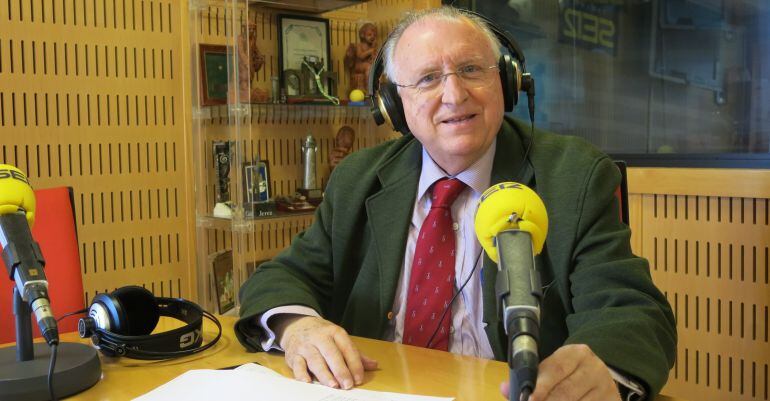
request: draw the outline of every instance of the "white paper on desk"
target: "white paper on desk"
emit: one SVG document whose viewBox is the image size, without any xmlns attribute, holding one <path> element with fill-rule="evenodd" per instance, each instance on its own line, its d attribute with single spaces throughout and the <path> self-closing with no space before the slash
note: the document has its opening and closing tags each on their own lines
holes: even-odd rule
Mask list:
<svg viewBox="0 0 770 401">
<path fill-rule="evenodd" d="M 218 399 L 232 401 L 246 400 L 273 401 L 294 400 L 317 401 L 452 401 L 453 398 L 436 397 L 373 391 L 360 389 L 344 390 L 333 389 L 319 384 L 309 384 L 286 378 L 267 368 L 254 364 L 247 364 L 233 370 L 191 370 L 137 398 L 133 401 L 165 401 L 169 400 L 206 401 Z"/>
</svg>

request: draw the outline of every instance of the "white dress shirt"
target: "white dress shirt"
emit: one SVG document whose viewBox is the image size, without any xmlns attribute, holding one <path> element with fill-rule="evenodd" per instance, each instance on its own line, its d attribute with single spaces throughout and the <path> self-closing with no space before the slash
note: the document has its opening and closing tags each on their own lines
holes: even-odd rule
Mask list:
<svg viewBox="0 0 770 401">
<path fill-rule="evenodd" d="M 451 314 L 444 318 L 451 319 L 449 343 L 449 352 L 492 359 L 494 355 L 484 329 L 481 274 L 483 260 L 481 256 L 482 248 L 475 235 L 474 222 L 477 201 L 481 195 L 489 186 L 495 147 L 494 142 L 481 158 L 467 169 L 451 178 L 456 178 L 467 185 L 452 205 L 451 210 L 454 223 L 456 247 L 455 272 L 455 292 L 459 291 L 467 279 L 467 284 L 455 298 L 451 306 Z M 423 149 L 422 158 L 422 168 L 406 246 L 406 250 L 392 310 L 393 314 L 385 333 L 385 339 L 401 343 L 404 326 L 407 291 L 416 244 L 421 227 L 430 210 L 431 205 L 430 188 L 438 180 L 449 176 Z"/>
<path fill-rule="evenodd" d="M 489 186 L 496 145 L 494 141 L 481 158 L 466 170 L 452 177 L 463 181 L 467 186 L 455 201 L 451 208 L 456 230 L 455 292 L 468 280 L 469 281 L 451 304 L 451 319 L 449 345 L 449 352 L 492 359 L 494 355 L 484 329 L 481 274 L 483 260 L 482 249 L 475 235 L 474 222 L 477 201 L 481 195 Z M 385 333 L 385 340 L 402 342 L 405 312 L 406 295 L 411 269 L 411 265 L 420 228 L 430 209 L 431 201 L 428 191 L 434 182 L 449 175 L 433 161 L 427 152 L 423 148 L 422 157 L 422 167 L 400 276 L 392 309 L 393 314 Z M 279 349 L 274 332 L 267 323 L 271 316 L 287 313 L 320 316 L 316 311 L 309 307 L 293 305 L 274 308 L 259 316 L 259 323 L 266 335 L 260 341 L 264 350 Z"/>
</svg>

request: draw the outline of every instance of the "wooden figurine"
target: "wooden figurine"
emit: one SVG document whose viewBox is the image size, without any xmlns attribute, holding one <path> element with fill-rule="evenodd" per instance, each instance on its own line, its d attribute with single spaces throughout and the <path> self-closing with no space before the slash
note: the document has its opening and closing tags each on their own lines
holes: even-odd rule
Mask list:
<svg viewBox="0 0 770 401">
<path fill-rule="evenodd" d="M 345 157 L 351 152 L 355 139 L 355 132 L 351 126 L 343 126 L 338 131 L 336 135 L 333 149 L 329 152 L 328 161 L 332 171 L 342 160 Z"/>
<path fill-rule="evenodd" d="M 268 98 L 267 91 L 251 85 L 254 77 L 264 64 L 265 58 L 259 50 L 257 46 L 256 24 L 249 23 L 245 33 L 241 33 L 238 37 L 238 84 L 240 101 L 246 103 L 252 103 L 267 102 Z"/>
<path fill-rule="evenodd" d="M 344 59 L 344 64 L 350 75 L 350 86 L 349 91 L 356 89 L 366 92 L 369 72 L 377 53 L 378 48 L 377 43 L 377 29 L 375 25 L 371 23 L 364 23 L 359 30 L 359 42 L 350 44 L 346 52 Z"/>
</svg>

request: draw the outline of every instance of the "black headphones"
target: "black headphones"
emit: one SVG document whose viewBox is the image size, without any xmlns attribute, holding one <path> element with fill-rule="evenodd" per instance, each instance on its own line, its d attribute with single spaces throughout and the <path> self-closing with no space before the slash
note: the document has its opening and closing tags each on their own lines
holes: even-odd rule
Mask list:
<svg viewBox="0 0 770 401">
<path fill-rule="evenodd" d="M 530 119 L 534 124 L 534 110 L 535 80 L 526 72 L 524 55 L 520 47 L 510 34 L 496 26 L 491 20 L 475 12 L 463 9 L 458 9 L 461 13 L 476 17 L 483 21 L 510 53 L 501 55 L 498 63 L 504 98 L 504 110 L 509 113 L 518 102 L 520 91 L 527 94 Z M 381 125 L 387 122 L 393 129 L 405 135 L 410 133 L 406 120 L 401 99 L 398 93 L 396 84 L 389 82 L 385 82 L 380 86 L 380 78 L 384 69 L 383 54 L 384 44 L 379 50 L 371 68 L 368 83 L 368 90 L 372 104 L 371 111 L 377 125 Z M 386 41 L 391 39 L 390 35 Z"/>
<path fill-rule="evenodd" d="M 139 286 L 126 286 L 118 289 L 111 293 L 97 294 L 88 310 L 88 316 L 80 319 L 78 323 L 78 332 L 82 338 L 90 337 L 94 345 L 106 356 L 123 356 L 136 359 L 156 360 L 167 359 L 189 355 L 208 349 L 220 339 L 222 330 L 221 325 L 213 315 L 194 303 L 180 298 L 155 297 L 149 290 Z M 166 332 L 151 334 L 159 320 L 162 315 L 182 321 L 185 325 Z M 211 341 L 203 346 L 202 325 L 204 316 L 212 321 L 218 328 L 218 335 Z"/>
</svg>

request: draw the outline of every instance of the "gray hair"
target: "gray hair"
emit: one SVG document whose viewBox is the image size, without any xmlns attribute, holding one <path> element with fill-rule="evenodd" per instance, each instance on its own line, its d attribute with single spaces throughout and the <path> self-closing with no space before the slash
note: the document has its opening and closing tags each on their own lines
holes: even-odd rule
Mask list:
<svg viewBox="0 0 770 401">
<path fill-rule="evenodd" d="M 443 7 L 434 8 L 408 13 L 395 27 L 384 45 L 383 53 L 384 71 L 386 76 L 391 82 L 395 82 L 395 66 L 394 59 L 396 46 L 406 29 L 415 23 L 419 22 L 426 19 L 431 19 L 456 22 L 469 22 L 483 33 L 487 38 L 494 54 L 495 59 L 499 59 L 501 54 L 500 50 L 501 44 L 497 37 L 488 26 L 484 20 L 475 15 L 461 11 L 460 9 L 448 6 L 441 6 Z"/>
</svg>

